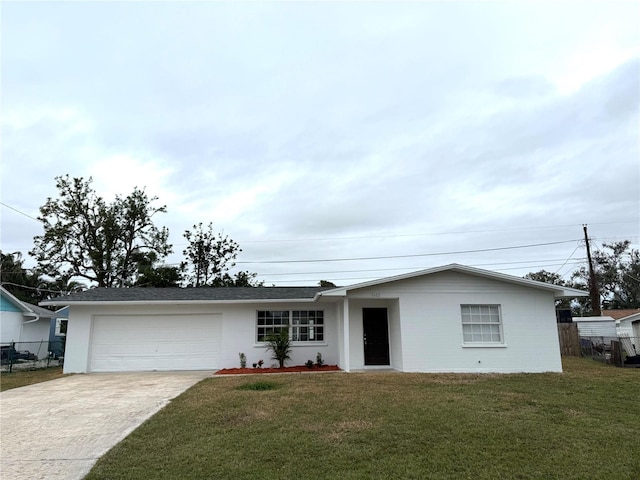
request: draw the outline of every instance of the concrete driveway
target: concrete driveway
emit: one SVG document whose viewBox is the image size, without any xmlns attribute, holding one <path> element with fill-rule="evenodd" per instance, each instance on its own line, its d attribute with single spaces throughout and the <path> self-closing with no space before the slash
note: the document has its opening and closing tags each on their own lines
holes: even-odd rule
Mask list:
<svg viewBox="0 0 640 480">
<path fill-rule="evenodd" d="M 175 397 L 199 381 L 209 376 L 213 372 L 154 372 L 147 373 L 89 374 L 76 375 L 11 390 L 0 393 L 0 426 L 1 432 L 0 477 L 14 480 L 23 479 L 82 479 L 100 457 Z"/>
</svg>

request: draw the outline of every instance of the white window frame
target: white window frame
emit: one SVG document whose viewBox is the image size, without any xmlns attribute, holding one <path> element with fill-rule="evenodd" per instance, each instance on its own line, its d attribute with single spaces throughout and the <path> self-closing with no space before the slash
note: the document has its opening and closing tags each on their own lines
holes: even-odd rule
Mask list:
<svg viewBox="0 0 640 480">
<path fill-rule="evenodd" d="M 258 310 L 256 313 L 256 343 L 265 343 L 266 336 L 284 329 L 289 330 L 291 313 L 286 310 Z"/>
<path fill-rule="evenodd" d="M 65 322 L 68 329 L 68 318 L 62 317 L 58 318 L 56 318 L 55 331 L 55 336 L 66 336 L 66 332 L 66 328 L 64 329 L 65 331 L 63 333 L 62 330 L 62 323 Z"/>
<path fill-rule="evenodd" d="M 502 313 L 500 304 L 461 304 L 460 308 L 463 343 L 466 346 L 505 346 L 503 328 Z"/>
<path fill-rule="evenodd" d="M 325 325 L 324 320 L 324 310 L 314 309 L 299 309 L 294 310 L 256 310 L 256 335 L 255 333 L 256 344 L 263 345 L 266 343 L 265 337 L 269 334 L 286 328 L 288 332 L 293 344 L 310 344 L 317 345 L 325 343 L 324 330 Z M 302 337 L 307 337 L 303 340 L 298 339 Z M 267 320 L 272 318 L 272 323 Z M 286 311 L 287 316 L 283 315 Z M 313 311 L 313 315 L 309 314 Z"/>
<path fill-rule="evenodd" d="M 324 341 L 324 310 L 291 310 L 291 326 L 289 335 L 293 342 L 306 342 L 315 343 Z M 305 336 L 307 339 L 300 339 Z"/>
</svg>

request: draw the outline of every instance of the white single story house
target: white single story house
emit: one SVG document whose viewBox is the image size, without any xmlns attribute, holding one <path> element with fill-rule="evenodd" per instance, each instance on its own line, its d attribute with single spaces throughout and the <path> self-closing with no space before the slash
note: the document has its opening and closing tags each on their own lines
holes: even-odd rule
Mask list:
<svg viewBox="0 0 640 480">
<path fill-rule="evenodd" d="M 381 368 L 407 372 L 557 372 L 562 371 L 554 303 L 556 299 L 588 296 L 586 292 L 456 264 L 336 288 L 302 287 L 211 288 L 97 288 L 46 301 L 42 305 L 69 306 L 64 373 L 121 371 L 218 369 L 239 367 L 239 353 L 246 354 L 248 366 L 262 358 L 267 366 L 273 363 L 264 343 L 265 337 L 276 329 L 287 328 L 293 341 L 292 365 L 301 364 L 321 353 L 327 364 L 338 364 L 345 372 Z"/>
<path fill-rule="evenodd" d="M 49 331 L 51 318 L 55 316 L 55 312 L 21 301 L 2 286 L 0 286 L 0 344 L 6 346 L 16 341 L 15 349 L 21 351 L 27 350 L 41 358 L 47 358 L 49 345 Z"/>
<path fill-rule="evenodd" d="M 622 334 L 626 334 L 633 338 L 637 338 L 640 342 L 640 309 L 634 309 L 603 310 L 601 314 L 612 317 L 615 320 L 616 328 L 618 335 Z"/>
</svg>

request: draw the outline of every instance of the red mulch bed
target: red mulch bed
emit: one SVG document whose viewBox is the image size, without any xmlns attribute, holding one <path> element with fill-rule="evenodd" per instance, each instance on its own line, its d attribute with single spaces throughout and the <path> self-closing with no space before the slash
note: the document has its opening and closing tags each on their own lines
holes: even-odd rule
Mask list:
<svg viewBox="0 0 640 480">
<path fill-rule="evenodd" d="M 227 368 L 219 370 L 215 373 L 216 375 L 231 374 L 254 374 L 277 373 L 289 373 L 312 372 L 340 371 L 341 369 L 336 365 L 324 365 L 320 367 L 316 366 L 309 368 L 303 365 L 298 366 L 294 366 L 279 368 Z"/>
</svg>

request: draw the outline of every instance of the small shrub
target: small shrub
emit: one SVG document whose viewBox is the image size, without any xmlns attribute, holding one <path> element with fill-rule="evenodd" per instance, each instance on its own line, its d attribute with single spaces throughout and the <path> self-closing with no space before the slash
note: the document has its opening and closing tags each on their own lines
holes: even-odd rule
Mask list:
<svg viewBox="0 0 640 480">
<path fill-rule="evenodd" d="M 316 364 L 319 368 L 320 367 L 324 365 L 324 361 L 320 352 L 318 352 L 316 358 Z"/>
<path fill-rule="evenodd" d="M 279 362 L 279 367 L 283 368 L 286 361 L 290 360 L 291 346 L 291 341 L 289 337 L 287 329 L 283 329 L 276 333 L 271 334 L 267 338 L 267 349 L 272 350 L 274 355 L 271 357 Z"/>
<path fill-rule="evenodd" d="M 246 368 L 246 357 L 244 353 L 239 353 L 240 363 L 240 368 Z"/>
<path fill-rule="evenodd" d="M 263 360 L 259 360 L 257 363 L 253 363 L 253 368 L 260 368 L 262 367 L 264 363 Z"/>
<path fill-rule="evenodd" d="M 305 366 L 309 369 L 312 369 L 314 365 L 314 362 L 312 360 L 308 360 L 305 362 Z"/>
</svg>

